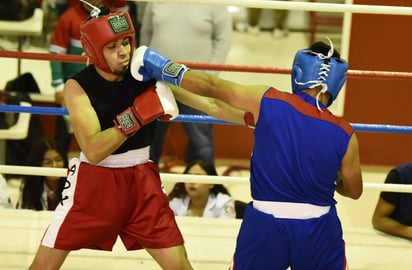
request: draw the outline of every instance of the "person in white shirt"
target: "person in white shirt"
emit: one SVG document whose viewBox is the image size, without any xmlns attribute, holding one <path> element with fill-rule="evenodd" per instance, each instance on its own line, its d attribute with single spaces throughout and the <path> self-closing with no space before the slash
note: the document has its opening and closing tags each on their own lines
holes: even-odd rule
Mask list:
<svg viewBox="0 0 412 270">
<path fill-rule="evenodd" d="M 170 3 L 166 1 L 161 3 L 150 2 L 146 5 L 142 20 L 140 36 L 140 45 L 145 45 L 153 48 L 173 59 L 181 61 L 224 64 L 232 43 L 232 18 L 226 6 Z M 186 146 L 185 163 L 191 163 L 197 160 L 205 160 L 214 164 L 215 154 L 212 124 L 204 123 L 182 122 L 181 124 L 187 136 L 188 142 Z M 150 159 L 163 169 L 163 164 L 161 160 L 164 143 L 170 123 L 168 122 L 160 121 L 157 126 L 155 137 L 150 149 Z M 179 114 L 198 115 L 205 115 L 205 113 L 178 102 Z M 219 72 L 207 70 L 206 73 L 218 76 Z"/>
<path fill-rule="evenodd" d="M 170 201 L 170 205 L 176 216 L 193 216 L 215 218 L 235 218 L 236 216 L 234 204 L 234 200 L 226 188 L 221 184 L 180 183 L 176 183 L 174 187 L 168 196 Z M 208 162 L 199 160 L 188 164 L 183 174 L 212 175 L 218 175 L 214 166 L 214 165 Z"/>
</svg>

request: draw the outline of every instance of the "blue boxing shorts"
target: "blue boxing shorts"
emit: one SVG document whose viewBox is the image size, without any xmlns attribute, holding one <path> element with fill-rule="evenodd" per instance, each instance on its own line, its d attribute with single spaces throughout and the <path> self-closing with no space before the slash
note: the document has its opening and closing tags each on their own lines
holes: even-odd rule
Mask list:
<svg viewBox="0 0 412 270">
<path fill-rule="evenodd" d="M 294 270 L 342 270 L 346 269 L 345 245 L 342 235 L 342 230 L 340 221 L 337 215 L 335 206 L 331 206 L 329 212 L 317 218 L 300 219 L 288 218 L 277 218 L 273 215 L 262 212 L 253 207 L 253 203 L 249 203 L 245 211 L 242 223 L 237 240 L 236 248 L 232 264 L 232 270 L 248 270 L 253 269 L 266 270 L 284 270 L 290 267 Z"/>
</svg>

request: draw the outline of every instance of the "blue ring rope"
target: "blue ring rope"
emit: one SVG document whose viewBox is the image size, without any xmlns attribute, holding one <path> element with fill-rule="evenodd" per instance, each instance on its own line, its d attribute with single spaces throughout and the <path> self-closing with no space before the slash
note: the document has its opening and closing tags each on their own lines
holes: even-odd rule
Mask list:
<svg viewBox="0 0 412 270">
<path fill-rule="evenodd" d="M 2 104 L 4 105 L 0 105 L 0 112 L 30 113 L 34 114 L 53 115 L 68 115 L 68 111 L 66 108 L 56 107 L 27 106 L 11 105 L 6 105 Z M 412 134 L 412 126 L 391 125 L 379 124 L 370 124 L 350 123 L 355 129 L 356 131 L 367 132 L 393 133 L 397 133 Z M 226 121 L 214 118 L 214 117 L 202 115 L 184 115 L 180 114 L 179 116 L 175 118 L 172 122 L 188 122 L 203 123 L 218 124 L 239 125 L 239 124 Z"/>
</svg>

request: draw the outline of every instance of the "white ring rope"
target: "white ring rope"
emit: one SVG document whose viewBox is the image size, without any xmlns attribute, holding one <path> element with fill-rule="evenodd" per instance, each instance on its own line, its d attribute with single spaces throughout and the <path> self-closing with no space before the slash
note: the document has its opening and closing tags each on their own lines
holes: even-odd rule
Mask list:
<svg viewBox="0 0 412 270">
<path fill-rule="evenodd" d="M 412 7 L 394 6 L 372 5 L 348 4 L 325 3 L 309 2 L 279 1 L 255 0 L 168 0 L 168 2 L 188 4 L 196 4 L 219 5 L 228 6 L 230 5 L 242 7 L 248 7 L 272 9 L 298 10 L 309 11 L 324 12 L 341 13 L 348 12 L 352 13 L 369 14 L 405 15 L 412 15 Z M 134 2 L 148 2 L 145 0 L 128 0 Z M 165 0 L 152 0 L 149 2 L 165 2 Z"/>
<path fill-rule="evenodd" d="M 188 174 L 166 173 L 161 173 L 160 175 L 163 182 L 179 182 L 202 183 L 231 184 L 249 184 L 249 177 L 221 176 L 195 175 Z M 46 175 L 50 176 L 65 177 L 67 174 L 67 169 L 63 168 L 51 168 L 28 166 L 4 165 L 0 165 L 0 173 L 5 174 L 30 175 L 36 175 L 41 176 Z M 412 185 L 402 184 L 390 184 L 368 183 L 363 182 L 363 187 L 368 190 L 373 190 L 393 192 L 412 193 Z"/>
</svg>

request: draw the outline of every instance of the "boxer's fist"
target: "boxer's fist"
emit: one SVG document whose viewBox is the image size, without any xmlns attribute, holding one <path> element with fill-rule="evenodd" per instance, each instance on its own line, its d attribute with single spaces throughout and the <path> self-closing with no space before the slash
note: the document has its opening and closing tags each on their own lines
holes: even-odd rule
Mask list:
<svg viewBox="0 0 412 270">
<path fill-rule="evenodd" d="M 131 73 L 133 77 L 137 80 L 142 81 L 146 81 L 154 78 L 161 81 L 165 81 L 174 85 L 180 86 L 182 78 L 184 74 L 188 69 L 185 65 L 179 64 L 172 61 L 159 53 L 153 49 L 145 46 L 139 46 L 133 55 L 131 63 Z"/>
<path fill-rule="evenodd" d="M 145 91 L 135 99 L 133 103 L 132 110 L 143 126 L 153 121 L 158 118 L 161 118 L 161 120 L 169 120 L 173 119 L 177 117 L 179 112 L 174 96 L 167 84 L 163 82 L 157 82 L 155 87 L 151 87 Z"/>
<path fill-rule="evenodd" d="M 115 126 L 126 136 L 132 136 L 143 126 L 148 124 L 156 119 L 160 117 L 161 120 L 171 120 L 178 116 L 179 111 L 173 95 L 169 87 L 164 82 L 157 82 L 155 86 L 151 86 L 141 94 L 135 98 L 133 105 L 117 115 L 114 121 Z"/>
</svg>

